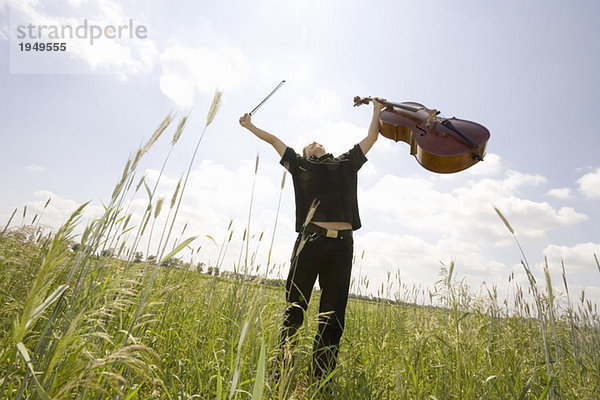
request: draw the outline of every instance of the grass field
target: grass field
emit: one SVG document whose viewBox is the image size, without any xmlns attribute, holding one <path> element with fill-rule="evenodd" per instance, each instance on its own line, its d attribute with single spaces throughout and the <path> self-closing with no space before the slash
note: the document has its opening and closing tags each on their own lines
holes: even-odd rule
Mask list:
<svg viewBox="0 0 600 400">
<path fill-rule="evenodd" d="M 17 398 L 21 388 L 22 398 L 104 398 L 119 394 L 123 398 L 264 398 L 333 398 L 358 399 L 495 398 L 597 398 L 600 393 L 600 338 L 597 315 L 584 304 L 575 311 L 553 315 L 546 297 L 542 296 L 544 318 L 534 318 L 536 306 L 516 297 L 513 309 L 523 311 L 509 316 L 492 298 L 478 300 L 457 282 L 442 285 L 438 294 L 447 302 L 447 308 L 357 300 L 350 300 L 339 365 L 328 386 L 329 395 L 318 392 L 318 384 L 307 379 L 316 320 L 315 300 L 311 304 L 306 326 L 301 330 L 293 367 L 277 383 L 269 376 L 276 354 L 280 320 L 284 306 L 282 289 L 248 281 L 227 279 L 161 266 L 136 322 L 133 318 L 155 266 L 145 263 L 128 263 L 114 258 L 90 257 L 87 275 L 80 285 L 62 288 L 81 253 L 73 253 L 61 240 L 34 242 L 27 240 L 26 230 L 11 230 L 0 239 L 1 280 L 0 363 L 3 373 L 0 386 L 1 398 Z M 36 380 L 27 366 L 27 353 L 31 358 Z"/>
<path fill-rule="evenodd" d="M 135 185 L 138 160 L 174 120 L 169 114 L 152 137 L 126 165 L 104 214 L 84 228 L 74 241 L 83 206 L 54 234 L 46 231 L 37 223 L 0 227 L 0 399 L 99 398 L 222 399 L 600 399 L 600 322 L 597 307 L 582 295 L 568 293 L 567 277 L 561 282 L 537 283 L 527 263 L 522 262 L 531 284 L 524 288 L 511 281 L 513 297 L 502 302 L 492 288 L 486 295 L 476 295 L 453 274 L 454 264 L 441 268 L 441 278 L 428 293 L 436 307 L 396 301 L 350 299 L 338 367 L 326 382 L 311 382 L 308 372 L 317 317 L 318 293 L 313 300 L 290 362 L 277 381 L 273 376 L 281 318 L 285 306 L 283 289 L 249 278 L 238 265 L 238 275 L 226 278 L 168 266 L 173 257 L 195 238 L 171 238 L 172 229 L 194 159 L 171 200 L 154 198 L 155 191 L 142 179 Z M 173 216 L 163 228 L 155 262 L 141 261 L 137 255 L 140 238 L 159 233 L 152 224 L 163 207 Z M 149 206 L 139 226 L 130 226 L 124 203 L 143 186 L 147 190 Z M 218 109 L 220 96 L 217 92 L 206 122 L 207 128 Z M 186 125 L 185 116 L 174 129 L 173 146 Z M 413 289 L 406 289 L 397 298 L 410 300 Z M 502 220 L 513 235 L 512 229 L 499 211 Z M 558 286 L 565 297 L 556 295 Z"/>
</svg>

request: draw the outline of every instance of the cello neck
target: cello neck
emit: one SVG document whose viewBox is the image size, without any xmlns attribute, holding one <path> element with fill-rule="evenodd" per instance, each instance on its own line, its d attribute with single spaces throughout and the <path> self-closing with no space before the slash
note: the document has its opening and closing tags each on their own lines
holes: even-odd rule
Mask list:
<svg viewBox="0 0 600 400">
<path fill-rule="evenodd" d="M 399 108 L 408 111 L 414 112 L 418 112 L 420 108 L 407 105 L 406 104 L 389 102 L 390 101 L 381 101 L 381 103 L 387 105 L 385 106 L 389 106 Z"/>
<path fill-rule="evenodd" d="M 402 109 L 407 111 L 414 112 L 418 112 L 420 108 L 400 103 L 396 103 L 383 100 L 380 100 L 381 103 L 389 107 L 394 107 Z M 374 99 L 371 97 L 366 97 L 362 98 L 359 96 L 354 96 L 354 106 L 359 106 L 363 104 L 367 104 Z"/>
</svg>

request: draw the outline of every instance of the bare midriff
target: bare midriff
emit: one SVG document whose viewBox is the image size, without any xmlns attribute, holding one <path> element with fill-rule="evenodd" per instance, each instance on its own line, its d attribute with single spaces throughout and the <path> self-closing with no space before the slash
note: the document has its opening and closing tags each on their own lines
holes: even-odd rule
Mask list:
<svg viewBox="0 0 600 400">
<path fill-rule="evenodd" d="M 345 222 L 330 222 L 312 221 L 312 223 L 316 225 L 326 229 L 341 230 L 350 230 L 353 228 L 352 227 L 351 223 Z"/>
</svg>

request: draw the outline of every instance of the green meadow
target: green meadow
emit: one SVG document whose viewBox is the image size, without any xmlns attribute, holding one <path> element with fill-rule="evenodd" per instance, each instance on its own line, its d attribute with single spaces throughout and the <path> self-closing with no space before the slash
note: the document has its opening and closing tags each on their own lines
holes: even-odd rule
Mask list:
<svg viewBox="0 0 600 400">
<path fill-rule="evenodd" d="M 29 216 L 26 209 L 15 211 L 0 233 L 0 399 L 457 399 L 600 399 L 600 321 L 597 306 L 582 293 L 570 293 L 564 266 L 561 282 L 551 282 L 548 270 L 536 277 L 522 253 L 522 266 L 529 284 L 522 286 L 509 277 L 510 298 L 500 298 L 494 286 L 485 293 L 472 291 L 455 272 L 455 264 L 441 265 L 439 279 L 427 290 L 389 281 L 399 287 L 391 300 L 383 287 L 377 296 L 354 296 L 348 303 L 346 326 L 340 349 L 338 368 L 324 381 L 312 381 L 309 371 L 317 319 L 318 291 L 313 299 L 303 328 L 298 332 L 297 345 L 281 354 L 278 349 L 279 330 L 285 305 L 282 283 L 253 274 L 256 264 L 268 265 L 270 260 L 258 260 L 249 248 L 250 234 L 244 233 L 245 252 L 236 266 L 221 265 L 232 235 L 217 239 L 222 253 L 213 265 L 179 262 L 177 256 L 190 249 L 195 237 L 174 236 L 173 228 L 203 133 L 172 197 L 160 198 L 139 173 L 139 161 L 157 139 L 173 125 L 172 147 L 176 145 L 188 119 L 168 115 L 150 138 L 126 164 L 102 215 L 83 226 L 83 205 L 57 230 L 50 232 L 40 222 L 44 214 Z M 143 194 L 149 201 L 140 224 L 132 224 L 128 206 L 131 197 Z M 217 91 L 206 120 L 205 132 L 218 111 L 221 96 Z M 521 247 L 509 222 L 498 209 L 499 222 Z M 366 292 L 369 281 L 352 282 L 354 293 Z M 161 239 L 157 249 L 140 248 L 153 237 Z M 170 215 L 163 227 L 154 223 L 161 212 Z M 273 372 L 282 357 L 287 360 L 277 378 Z M 235 272 L 220 277 L 217 271 L 231 270 Z M 157 254 L 149 261 L 143 254 Z M 169 162 L 169 152 L 161 169 Z"/>
</svg>

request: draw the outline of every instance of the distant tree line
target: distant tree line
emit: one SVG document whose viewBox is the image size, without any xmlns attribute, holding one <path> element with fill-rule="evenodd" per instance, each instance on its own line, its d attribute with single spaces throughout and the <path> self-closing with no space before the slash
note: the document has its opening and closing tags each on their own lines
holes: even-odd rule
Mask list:
<svg viewBox="0 0 600 400">
<path fill-rule="evenodd" d="M 162 262 L 161 266 L 167 268 L 173 268 L 191 271 L 207 275 L 229 279 L 256 283 L 274 287 L 285 287 L 285 280 L 281 279 L 271 279 L 249 274 L 245 275 L 240 273 L 226 270 L 221 271 L 218 266 L 208 266 L 203 262 L 198 262 L 192 265 L 190 262 L 185 262 L 177 257 L 173 257 Z M 350 293 L 348 298 L 364 301 L 398 305 L 407 303 L 398 300 L 394 300 L 366 295 L 361 295 Z M 115 249 L 103 249 L 100 254 L 101 257 L 111 258 L 115 257 Z M 134 252 L 133 263 L 139 263 L 144 262 L 144 254 L 140 251 Z M 145 262 L 155 265 L 157 261 L 155 255 L 150 255 L 146 258 Z M 82 250 L 80 243 L 71 243 L 71 251 L 76 252 Z M 316 290 L 317 294 L 321 290 Z"/>
</svg>

